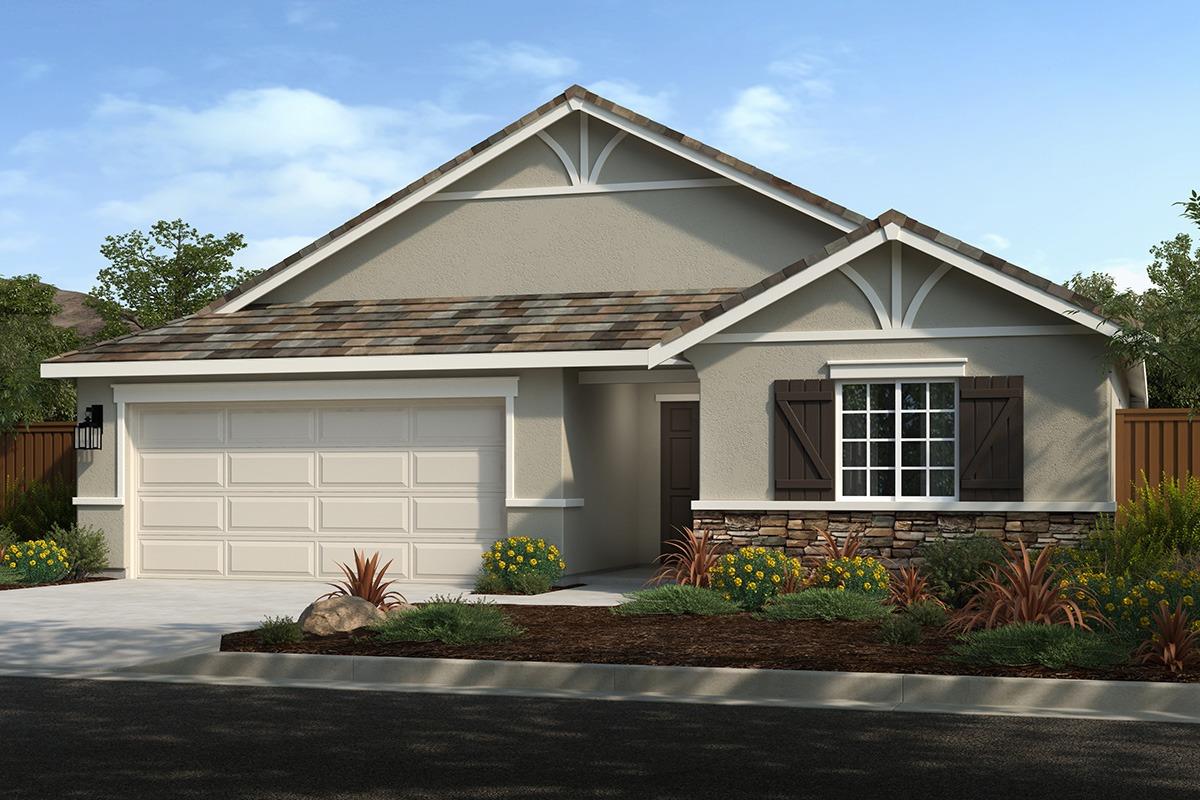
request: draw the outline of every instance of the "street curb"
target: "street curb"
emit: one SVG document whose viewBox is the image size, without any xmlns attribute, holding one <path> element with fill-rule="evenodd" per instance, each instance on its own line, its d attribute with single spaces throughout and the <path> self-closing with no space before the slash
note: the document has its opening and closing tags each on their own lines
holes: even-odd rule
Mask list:
<svg viewBox="0 0 1200 800">
<path fill-rule="evenodd" d="M 260 685 L 512 694 L 522 695 L 849 708 L 922 712 L 1082 717 L 1200 723 L 1200 684 L 1007 677 L 961 676 L 605 664 L 227 652 L 209 652 L 116 670 L 126 678 L 196 680 Z"/>
</svg>

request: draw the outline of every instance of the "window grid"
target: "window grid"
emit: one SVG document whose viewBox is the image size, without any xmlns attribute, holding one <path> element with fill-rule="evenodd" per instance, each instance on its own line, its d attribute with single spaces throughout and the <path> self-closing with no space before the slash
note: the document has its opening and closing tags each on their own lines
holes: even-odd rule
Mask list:
<svg viewBox="0 0 1200 800">
<path fill-rule="evenodd" d="M 840 383 L 838 387 L 837 496 L 841 498 L 893 501 L 937 499 L 952 500 L 958 497 L 957 465 L 958 399 L 957 382 L 944 380 L 904 380 L 882 381 L 857 380 Z M 859 435 L 859 426 L 855 415 L 865 422 Z M 854 395 L 847 407 L 847 389 Z M 918 394 L 918 404 L 906 403 Z M 849 454 L 855 463 L 845 464 Z M 890 425 L 883 418 L 890 418 Z"/>
</svg>

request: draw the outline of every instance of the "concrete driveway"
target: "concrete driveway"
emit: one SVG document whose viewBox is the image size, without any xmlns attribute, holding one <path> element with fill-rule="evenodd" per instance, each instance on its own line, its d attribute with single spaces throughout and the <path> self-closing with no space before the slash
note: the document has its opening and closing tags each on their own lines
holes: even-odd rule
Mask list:
<svg viewBox="0 0 1200 800">
<path fill-rule="evenodd" d="M 100 672 L 216 648 L 220 634 L 256 627 L 264 616 L 288 615 L 296 618 L 311 601 L 330 589 L 322 582 L 170 580 L 138 579 L 43 587 L 0 592 L 0 674 L 84 674 Z M 565 582 L 585 582 L 585 586 L 532 597 L 489 597 L 497 602 L 569 605 L 614 605 L 623 593 L 639 587 L 649 572 L 643 569 L 630 572 L 568 577 Z M 459 584 L 409 584 L 397 587 L 412 602 L 422 602 L 435 595 L 460 595 L 470 590 Z"/>
</svg>

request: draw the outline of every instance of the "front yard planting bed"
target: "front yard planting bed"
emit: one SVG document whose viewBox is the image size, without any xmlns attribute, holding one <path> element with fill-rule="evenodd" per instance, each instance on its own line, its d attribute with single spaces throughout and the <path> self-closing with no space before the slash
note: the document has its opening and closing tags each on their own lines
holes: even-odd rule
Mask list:
<svg viewBox="0 0 1200 800">
<path fill-rule="evenodd" d="M 504 613 L 525 632 L 511 641 L 457 646 L 434 642 L 378 642 L 369 629 L 323 637 L 308 636 L 294 644 L 265 646 L 253 630 L 224 635 L 221 642 L 222 651 L 557 662 L 899 673 L 1190 682 L 1200 682 L 1200 672 L 1172 675 L 1159 668 L 1132 665 L 1101 669 L 1050 669 L 1042 667 L 982 667 L 952 661 L 946 657 L 956 637 L 943 631 L 927 627 L 919 645 L 884 644 L 877 622 L 765 621 L 747 613 L 719 616 L 625 616 L 614 614 L 611 608 L 595 607 L 505 605 Z"/>
</svg>

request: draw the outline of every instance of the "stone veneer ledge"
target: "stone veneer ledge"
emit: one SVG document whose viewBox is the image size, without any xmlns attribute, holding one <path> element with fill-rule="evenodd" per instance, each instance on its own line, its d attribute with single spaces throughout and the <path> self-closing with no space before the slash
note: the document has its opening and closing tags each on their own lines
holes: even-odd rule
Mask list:
<svg viewBox="0 0 1200 800">
<path fill-rule="evenodd" d="M 892 569 L 920 562 L 919 548 L 922 543 L 939 540 L 986 536 L 1012 543 L 1023 542 L 1032 548 L 1053 545 L 1076 547 L 1095 525 L 1097 513 L 1020 512 L 964 513 L 912 511 L 877 512 L 833 511 L 746 512 L 693 511 L 694 531 L 711 531 L 716 543 L 730 547 L 761 546 L 783 550 L 790 556 L 816 556 L 824 553 L 820 533 L 827 530 L 841 543 L 854 534 L 863 537 L 862 554 L 882 557 Z"/>
</svg>

